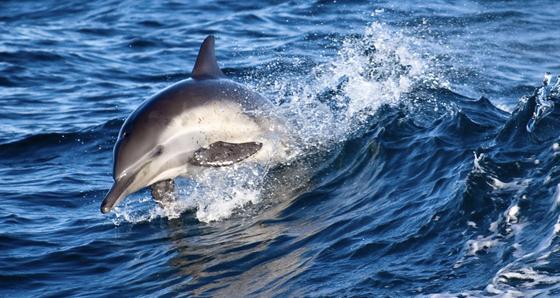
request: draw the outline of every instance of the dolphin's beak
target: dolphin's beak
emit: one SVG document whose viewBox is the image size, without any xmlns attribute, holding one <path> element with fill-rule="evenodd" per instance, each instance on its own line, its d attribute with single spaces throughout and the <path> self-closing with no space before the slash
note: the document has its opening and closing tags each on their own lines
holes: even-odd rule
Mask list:
<svg viewBox="0 0 560 298">
<path fill-rule="evenodd" d="M 115 181 L 102 203 L 100 209 L 103 214 L 107 213 L 111 211 L 124 197 L 130 193 L 128 187 L 131 183 L 133 181 L 133 177 L 121 177 Z"/>
</svg>

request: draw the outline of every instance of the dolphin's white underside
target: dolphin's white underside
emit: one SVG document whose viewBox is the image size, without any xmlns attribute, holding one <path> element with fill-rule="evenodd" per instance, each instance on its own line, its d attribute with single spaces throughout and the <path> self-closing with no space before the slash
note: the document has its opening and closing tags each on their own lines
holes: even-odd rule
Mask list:
<svg viewBox="0 0 560 298">
<path fill-rule="evenodd" d="M 153 153 L 156 148 L 147 154 L 130 167 L 131 172 L 135 172 L 133 168 L 142 167 L 130 188 L 132 191 L 154 183 L 179 176 L 190 176 L 201 168 L 188 163 L 194 152 L 199 149 L 207 147 L 211 144 L 220 141 L 231 143 L 262 142 L 262 148 L 252 156 L 240 162 L 248 163 L 275 164 L 288 159 L 289 150 L 286 141 L 285 132 L 279 122 L 264 114 L 249 116 L 246 111 L 242 110 L 241 105 L 233 102 L 215 101 L 204 105 L 187 109 L 184 113 L 176 116 L 160 134 L 157 143 L 163 150 L 161 155 L 155 157 Z"/>
</svg>

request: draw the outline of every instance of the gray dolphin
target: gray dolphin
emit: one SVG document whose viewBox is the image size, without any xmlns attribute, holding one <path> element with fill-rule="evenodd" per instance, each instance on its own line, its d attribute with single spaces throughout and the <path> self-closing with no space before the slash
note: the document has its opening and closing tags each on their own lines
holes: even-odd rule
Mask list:
<svg viewBox="0 0 560 298">
<path fill-rule="evenodd" d="M 181 81 L 161 91 L 145 101 L 126 119 L 120 131 L 114 149 L 113 179 L 114 183 L 101 204 L 101 213 L 107 213 L 128 195 L 150 185 L 154 199 L 159 202 L 165 201 L 173 190 L 173 179 L 179 176 L 187 176 L 205 167 L 216 167 L 227 166 L 240 162 L 255 162 L 278 163 L 287 158 L 289 150 L 285 140 L 285 122 L 274 114 L 274 105 L 262 96 L 242 85 L 227 79 L 218 66 L 214 51 L 214 36 L 208 36 L 202 44 L 192 74 L 192 78 Z"/>
</svg>

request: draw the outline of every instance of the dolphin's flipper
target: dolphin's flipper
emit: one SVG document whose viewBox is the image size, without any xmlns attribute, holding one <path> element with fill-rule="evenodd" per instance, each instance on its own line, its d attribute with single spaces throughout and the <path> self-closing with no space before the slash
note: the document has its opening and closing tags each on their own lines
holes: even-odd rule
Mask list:
<svg viewBox="0 0 560 298">
<path fill-rule="evenodd" d="M 154 199 L 158 204 L 161 208 L 166 202 L 175 201 L 174 192 L 174 182 L 172 179 L 156 182 L 155 184 L 151 185 L 151 193 Z"/>
<path fill-rule="evenodd" d="M 211 144 L 206 148 L 201 148 L 194 152 L 194 156 L 190 161 L 191 164 L 199 166 L 209 166 L 214 167 L 227 166 L 241 161 L 253 155 L 262 148 L 262 143 L 254 142 L 240 143 L 238 144 L 219 141 Z"/>
</svg>

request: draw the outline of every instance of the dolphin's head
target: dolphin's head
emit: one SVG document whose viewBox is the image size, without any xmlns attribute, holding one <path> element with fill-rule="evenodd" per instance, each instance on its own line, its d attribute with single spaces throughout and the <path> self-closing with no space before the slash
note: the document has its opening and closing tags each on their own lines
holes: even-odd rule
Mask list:
<svg viewBox="0 0 560 298">
<path fill-rule="evenodd" d="M 142 188 L 150 185 L 158 172 L 154 170 L 154 166 L 161 163 L 160 158 L 163 148 L 150 134 L 150 128 L 137 126 L 146 126 L 139 121 L 134 121 L 134 117 L 130 117 L 123 126 L 120 132 L 114 148 L 114 154 L 113 173 L 114 183 L 102 203 L 101 208 L 101 213 L 107 213 L 125 197 L 129 194 L 136 192 Z"/>
</svg>

